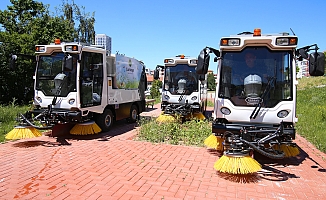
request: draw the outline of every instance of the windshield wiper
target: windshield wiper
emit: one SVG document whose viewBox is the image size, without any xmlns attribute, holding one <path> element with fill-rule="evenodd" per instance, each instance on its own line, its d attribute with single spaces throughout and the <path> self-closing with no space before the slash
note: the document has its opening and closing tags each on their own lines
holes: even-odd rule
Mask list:
<svg viewBox="0 0 326 200">
<path fill-rule="evenodd" d="M 270 91 L 273 86 L 274 88 L 274 84 L 272 87 L 272 81 L 273 83 L 276 79 L 275 75 L 274 77 L 270 77 L 266 79 L 268 79 L 268 82 L 266 87 L 263 93 L 262 94 L 258 104 L 256 104 L 256 106 L 251 115 L 250 114 L 250 119 L 255 119 L 257 116 L 261 108 L 261 106 L 263 102 L 264 100 L 265 102 L 265 98 Z"/>
</svg>

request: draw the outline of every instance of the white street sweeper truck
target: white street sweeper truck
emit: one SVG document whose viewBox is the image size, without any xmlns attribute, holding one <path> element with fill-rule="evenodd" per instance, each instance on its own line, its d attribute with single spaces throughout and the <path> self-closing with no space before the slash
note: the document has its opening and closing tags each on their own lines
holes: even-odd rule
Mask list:
<svg viewBox="0 0 326 200">
<path fill-rule="evenodd" d="M 201 74 L 207 70 L 210 58 L 209 53 L 215 53 L 214 61 L 218 63 L 218 80 L 215 96 L 212 129 L 212 135 L 204 141 L 207 146 L 223 151 L 224 155 L 213 165 L 217 171 L 236 174 L 244 174 L 256 172 L 261 169 L 260 164 L 253 159 L 253 151 L 257 152 L 272 159 L 281 159 L 299 154 L 299 150 L 293 141 L 296 135 L 295 124 L 298 120 L 296 113 L 296 86 L 298 82 L 296 78 L 296 60 L 309 59 L 309 72 L 311 76 L 320 76 L 324 74 L 324 63 L 325 58 L 323 53 L 317 52 L 318 48 L 316 44 L 297 49 L 298 37 L 287 33 L 262 35 L 261 29 L 256 29 L 252 32 L 245 32 L 227 37 L 223 37 L 220 41 L 220 50 L 209 47 L 203 49 L 198 58 L 197 73 Z M 313 49 L 311 55 L 307 53 Z"/>
<path fill-rule="evenodd" d="M 52 129 L 52 135 L 56 135 L 68 132 L 72 134 L 91 134 L 108 131 L 116 120 L 126 119 L 130 122 L 136 121 L 140 113 L 145 110 L 145 90 L 147 86 L 144 63 L 135 59 L 118 54 L 107 55 L 106 50 L 102 47 L 77 43 L 65 43 L 55 39 L 55 43 L 48 45 L 36 45 L 36 59 L 37 63 L 34 78 L 34 109 L 19 116 L 20 127 L 32 127 L 38 129 Z"/>
<path fill-rule="evenodd" d="M 157 66 L 154 72 L 154 79 L 159 79 L 159 71 L 163 70 L 164 72 L 162 93 L 161 102 L 161 109 L 163 113 L 158 119 L 162 119 L 164 121 L 166 117 L 163 116 L 171 116 L 175 117 L 178 116 L 182 119 L 188 119 L 192 118 L 201 119 L 205 119 L 204 112 L 206 111 L 207 103 L 207 71 L 200 75 L 196 73 L 197 58 L 188 57 L 183 55 L 178 55 L 178 56 L 171 58 L 164 59 L 164 66 Z"/>
</svg>

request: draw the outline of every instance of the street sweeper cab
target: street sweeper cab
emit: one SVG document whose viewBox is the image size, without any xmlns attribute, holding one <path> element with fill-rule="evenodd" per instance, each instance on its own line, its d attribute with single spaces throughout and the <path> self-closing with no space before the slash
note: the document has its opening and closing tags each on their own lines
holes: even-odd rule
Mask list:
<svg viewBox="0 0 326 200">
<path fill-rule="evenodd" d="M 295 124 L 298 120 L 296 113 L 296 86 L 298 82 L 296 78 L 296 60 L 309 59 L 309 71 L 311 76 L 319 76 L 324 74 L 324 54 L 317 51 L 317 45 L 312 45 L 297 49 L 298 37 L 287 33 L 262 35 L 261 29 L 255 29 L 254 32 L 245 32 L 227 37 L 223 37 L 220 41 L 220 50 L 209 47 L 203 49 L 198 58 L 197 74 L 207 69 L 209 64 L 209 53 L 215 53 L 214 61 L 218 63 L 218 81 L 215 94 L 212 130 L 213 135 L 205 140 L 205 144 L 209 147 L 213 147 L 224 152 L 224 156 L 217 161 L 215 167 L 218 171 L 232 173 L 249 173 L 257 171 L 260 167 L 245 168 L 240 158 L 248 158 L 255 151 L 273 159 L 282 159 L 286 157 L 295 156 L 300 152 L 294 143 L 295 135 Z M 235 161 L 234 168 L 229 168 L 222 165 L 231 159 Z M 314 53 L 308 54 L 312 49 Z"/>
<path fill-rule="evenodd" d="M 196 74 L 197 58 L 193 58 L 182 55 L 178 55 L 178 56 L 171 58 L 164 59 L 164 66 L 157 66 L 154 72 L 154 79 L 159 79 L 159 71 L 164 71 L 163 82 L 162 94 L 161 101 L 161 109 L 165 115 L 170 115 L 174 116 L 177 115 L 185 119 L 187 118 L 194 117 L 201 119 L 205 118 L 203 114 L 205 112 L 207 104 L 207 77 L 206 73 L 201 75 Z"/>
<path fill-rule="evenodd" d="M 130 122 L 136 121 L 140 113 L 145 110 L 145 90 L 147 86 L 144 63 L 135 59 L 118 54 L 107 55 L 106 50 L 102 47 L 91 45 L 76 43 L 65 43 L 55 39 L 55 43 L 48 45 L 36 45 L 36 59 L 37 63 L 34 78 L 35 82 L 34 87 L 34 109 L 25 113 L 20 116 L 20 125 L 31 126 L 38 129 L 52 129 L 52 136 L 56 133 L 67 132 L 73 134 L 93 134 L 102 131 L 108 131 L 112 125 L 116 120 L 126 119 Z"/>
</svg>

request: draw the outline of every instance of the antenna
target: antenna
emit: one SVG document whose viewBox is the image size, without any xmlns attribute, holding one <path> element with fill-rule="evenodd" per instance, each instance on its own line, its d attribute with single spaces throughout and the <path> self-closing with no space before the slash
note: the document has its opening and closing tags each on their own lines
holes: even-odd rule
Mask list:
<svg viewBox="0 0 326 200">
<path fill-rule="evenodd" d="M 294 31 L 290 28 L 290 29 L 294 36 L 295 36 L 295 35 Z"/>
</svg>

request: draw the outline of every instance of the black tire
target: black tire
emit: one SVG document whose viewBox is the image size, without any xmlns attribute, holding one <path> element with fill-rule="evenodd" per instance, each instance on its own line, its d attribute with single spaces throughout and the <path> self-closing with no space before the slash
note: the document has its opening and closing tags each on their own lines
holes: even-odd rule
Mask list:
<svg viewBox="0 0 326 200">
<path fill-rule="evenodd" d="M 102 129 L 102 132 L 106 132 L 109 131 L 113 124 L 114 120 L 114 116 L 111 110 L 109 109 L 105 109 L 104 112 L 96 117 L 96 122 L 98 126 Z"/>
<path fill-rule="evenodd" d="M 130 111 L 130 115 L 128 119 L 129 124 L 130 123 L 133 123 L 137 121 L 139 117 L 139 113 L 138 109 L 136 105 L 132 105 Z"/>
</svg>

